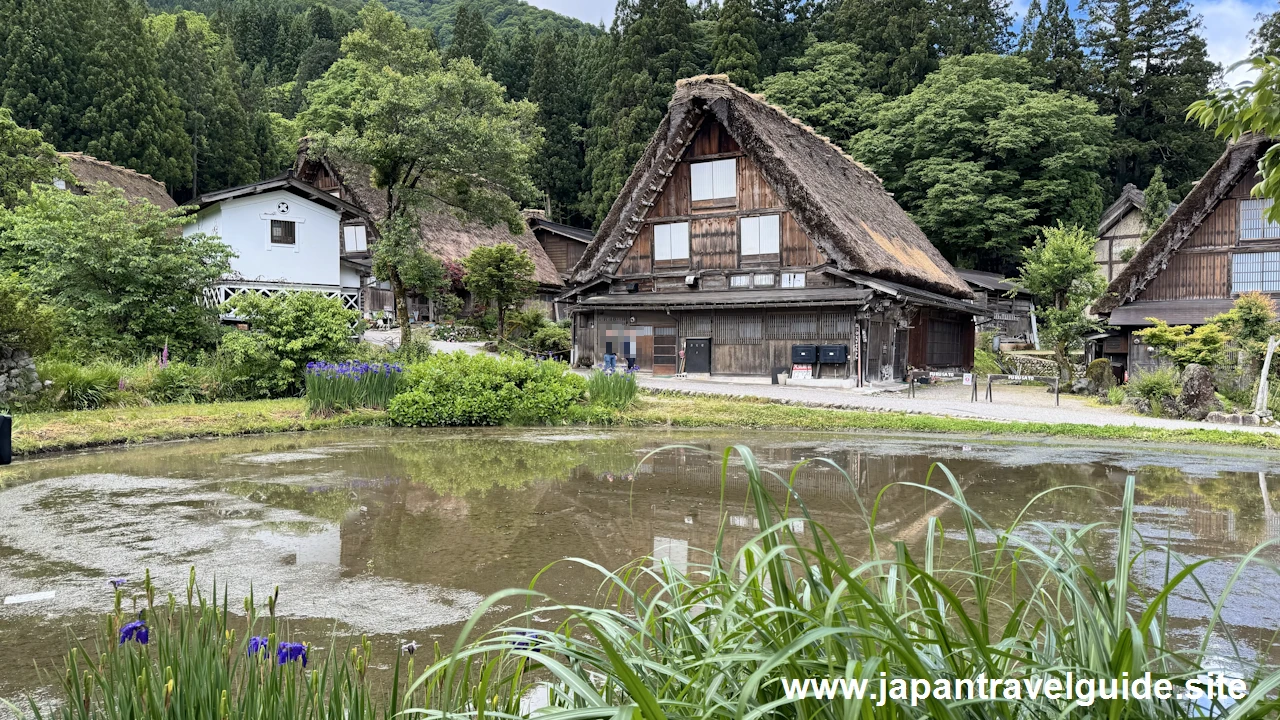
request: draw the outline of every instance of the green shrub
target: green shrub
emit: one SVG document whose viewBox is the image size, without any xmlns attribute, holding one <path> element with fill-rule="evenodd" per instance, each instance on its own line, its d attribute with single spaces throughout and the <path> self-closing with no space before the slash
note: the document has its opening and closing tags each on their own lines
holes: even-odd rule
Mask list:
<svg viewBox="0 0 1280 720">
<path fill-rule="evenodd" d="M 424 361 L 432 355 L 432 350 L 429 341 L 414 338 L 408 343 L 397 347 L 389 353 L 389 358 L 400 364 L 411 364 Z"/>
<path fill-rule="evenodd" d="M 567 353 L 572 347 L 572 341 L 570 331 L 552 323 L 539 328 L 530 340 L 530 346 L 534 351 L 546 353 Z"/>
<path fill-rule="evenodd" d="M 389 407 L 390 418 L 395 424 L 413 426 L 526 424 L 543 424 L 562 421 L 571 408 L 583 399 L 587 381 L 570 371 L 567 364 L 507 356 L 469 355 L 461 351 L 453 354 L 437 354 L 409 368 L 405 391 L 393 399 Z"/>
<path fill-rule="evenodd" d="M 309 292 L 290 292 L 267 297 L 248 293 L 235 297 L 225 305 L 225 310 L 234 314 L 249 325 L 250 331 L 232 331 L 223 336 L 219 352 L 228 369 L 229 380 L 239 393 L 254 397 L 276 397 L 298 394 L 303 384 L 303 375 L 307 363 L 315 361 L 342 361 L 356 352 L 353 334 L 358 335 L 360 328 L 359 312 L 344 309 L 340 300 Z"/>
<path fill-rule="evenodd" d="M 635 399 L 638 392 L 638 388 L 634 375 L 626 372 L 612 373 L 593 371 L 587 381 L 587 393 L 592 404 L 610 408 L 621 409 L 628 407 Z"/>
<path fill-rule="evenodd" d="M 1179 393 L 1179 377 L 1177 371 L 1172 368 L 1165 367 L 1150 371 L 1136 370 L 1130 382 L 1131 393 L 1147 400 L 1154 405 L 1166 397 L 1176 397 Z"/>
<path fill-rule="evenodd" d="M 514 310 L 509 313 L 506 319 L 508 339 L 531 338 L 540 330 L 549 323 L 546 313 L 537 307 L 524 310 Z"/>
<path fill-rule="evenodd" d="M 1124 388 L 1114 385 L 1106 390 L 1106 398 L 1109 405 L 1121 405 L 1127 396 Z"/>
<path fill-rule="evenodd" d="M 0 272 L 0 348 L 22 350 L 33 356 L 45 352 L 53 343 L 57 322 L 57 314 L 53 308 L 42 303 L 34 291 L 22 281 L 17 273 L 7 274 Z"/>
</svg>

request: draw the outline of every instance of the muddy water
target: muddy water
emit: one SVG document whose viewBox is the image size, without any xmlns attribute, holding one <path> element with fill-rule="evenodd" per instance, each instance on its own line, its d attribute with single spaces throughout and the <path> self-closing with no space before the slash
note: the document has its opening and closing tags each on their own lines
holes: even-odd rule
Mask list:
<svg viewBox="0 0 1280 720">
<path fill-rule="evenodd" d="M 205 584 L 227 582 L 234 598 L 280 586 L 280 609 L 298 636 L 323 646 L 333 632 L 368 634 L 386 648 L 405 640 L 448 642 L 486 594 L 526 583 L 550 564 L 538 587 L 563 601 L 589 601 L 600 583 L 597 572 L 562 560 L 576 556 L 613 568 L 651 554 L 679 564 L 699 562 L 699 548 L 712 548 L 721 518 L 720 453 L 733 442 L 752 446 L 766 467 L 784 475 L 801 459 L 830 458 L 800 469 L 796 488 L 813 515 L 854 556 L 865 547 L 866 523 L 860 510 L 886 488 L 876 529 L 886 537 L 919 543 L 930 516 L 938 516 L 950 535 L 960 540 L 958 514 L 937 495 L 893 483 L 924 482 L 932 462 L 941 460 L 958 476 L 973 507 L 994 527 L 1009 525 L 1032 497 L 1058 487 L 1031 508 L 1027 517 L 1055 528 L 1115 520 L 1126 474 L 1138 476 L 1138 530 L 1150 541 L 1170 543 L 1187 560 L 1241 552 L 1280 534 L 1280 458 L 1162 448 L 1000 444 L 830 434 L 669 432 L 437 431 L 362 430 L 155 445 L 24 461 L 0 473 L 0 597 L 10 601 L 0 607 L 0 698 L 47 694 L 68 638 L 89 638 L 97 614 L 111 608 L 108 577 L 131 577 L 133 589 L 147 568 L 161 589 L 181 596 L 192 565 Z M 1280 583 L 1273 573 L 1256 570 L 1245 573 L 1226 611 L 1244 654 L 1268 653 Z M 754 518 L 743 511 L 744 473 L 731 467 L 725 500 L 727 544 L 735 550 L 755 532 Z M 1209 608 L 1188 589 L 1173 604 L 1178 641 L 1198 644 Z M 1220 563 L 1202 573 L 1208 592 L 1218 592 L 1231 567 Z M 1154 560 L 1139 568 L 1146 585 L 1158 584 L 1166 568 Z M 1089 550 L 1104 559 L 1115 551 L 1105 532 Z"/>
</svg>

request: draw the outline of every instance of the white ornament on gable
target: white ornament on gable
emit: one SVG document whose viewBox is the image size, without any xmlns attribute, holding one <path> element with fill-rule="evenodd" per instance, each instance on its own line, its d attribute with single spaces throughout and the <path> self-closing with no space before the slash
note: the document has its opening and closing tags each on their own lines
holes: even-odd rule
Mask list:
<svg viewBox="0 0 1280 720">
<path fill-rule="evenodd" d="M 282 214 L 288 214 L 290 210 L 289 203 L 282 201 L 277 203 L 276 209 L 277 213 Z"/>
</svg>

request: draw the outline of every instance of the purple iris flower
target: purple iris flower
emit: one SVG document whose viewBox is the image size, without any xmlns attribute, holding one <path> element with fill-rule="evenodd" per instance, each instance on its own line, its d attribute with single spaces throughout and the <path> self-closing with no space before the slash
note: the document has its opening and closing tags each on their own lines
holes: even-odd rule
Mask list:
<svg viewBox="0 0 1280 720">
<path fill-rule="evenodd" d="M 278 664 L 283 665 L 289 662 L 300 659 L 303 667 L 305 668 L 307 664 L 307 646 L 303 643 L 280 643 L 277 652 L 277 658 Z"/>
<path fill-rule="evenodd" d="M 146 645 L 149 640 L 149 631 L 147 626 L 143 620 L 139 619 L 131 622 L 122 627 L 120 633 L 120 644 L 122 645 L 128 641 L 133 640 L 142 645 Z"/>
<path fill-rule="evenodd" d="M 531 648 L 536 652 L 541 653 L 541 642 L 539 638 L 540 634 L 536 631 L 531 630 L 527 631 L 516 631 L 516 634 L 530 639 L 528 640 L 515 642 L 514 646 L 520 648 Z"/>
<path fill-rule="evenodd" d="M 108 582 L 114 589 L 118 589 L 123 586 L 127 583 L 127 578 L 110 578 Z"/>
<path fill-rule="evenodd" d="M 416 641 L 412 641 L 402 645 L 401 651 L 410 655 L 413 655 L 420 646 Z"/>
<path fill-rule="evenodd" d="M 261 636 L 253 636 L 249 639 L 247 654 L 251 657 L 257 657 L 267 652 L 269 647 L 269 641 L 267 637 Z"/>
</svg>

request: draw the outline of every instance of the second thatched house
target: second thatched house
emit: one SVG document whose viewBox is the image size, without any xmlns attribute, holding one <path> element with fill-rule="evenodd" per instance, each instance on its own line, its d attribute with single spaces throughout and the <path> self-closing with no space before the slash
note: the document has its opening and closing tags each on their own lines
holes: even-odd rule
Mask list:
<svg viewBox="0 0 1280 720">
<path fill-rule="evenodd" d="M 1280 225 L 1266 220 L 1265 215 L 1273 200 L 1251 197 L 1252 188 L 1259 182 L 1258 161 L 1274 142 L 1261 136 L 1247 135 L 1228 146 L 1226 150 L 1110 284 L 1104 296 L 1092 308 L 1117 328 L 1098 340 L 1095 356 L 1109 359 L 1118 376 L 1138 368 L 1149 369 L 1160 362 L 1133 333 L 1160 319 L 1172 325 L 1201 325 L 1214 316 L 1231 309 L 1235 296 L 1252 290 L 1280 296 Z"/>
<path fill-rule="evenodd" d="M 886 191 L 877 177 L 825 138 L 719 75 L 680 80 L 667 114 L 571 276 L 575 350 L 578 360 L 599 362 L 609 354 L 654 374 L 791 375 L 796 381 L 811 374 L 848 384 L 903 378 L 908 369 L 959 369 L 972 367 L 975 310 L 969 287 Z"/>
<path fill-rule="evenodd" d="M 459 263 L 478 247 L 511 243 L 525 251 L 534 262 L 537 293 L 531 305 L 541 308 L 554 318 L 556 314 L 554 300 L 564 287 L 560 272 L 532 232 L 515 235 L 503 224 L 488 226 L 478 223 L 463 223 L 451 214 L 423 212 L 419 216 L 419 228 L 424 249 L 441 260 Z M 363 209 L 371 221 L 353 220 L 343 227 L 343 258 L 369 267 L 369 244 L 376 241 L 374 224 L 386 216 L 387 208 L 384 194 L 372 186 L 369 169 L 332 156 L 311 157 L 304 146 L 298 157 L 294 170 L 300 179 Z M 394 306 L 391 292 L 387 286 L 371 280 L 366 286 L 363 306 L 366 310 L 392 312 Z M 426 299 L 410 296 L 410 315 L 421 320 L 434 319 L 434 309 Z"/>
<path fill-rule="evenodd" d="M 68 168 L 76 183 L 69 189 L 61 179 L 54 184 L 82 195 L 99 183 L 104 182 L 122 191 L 126 198 L 134 202 L 145 200 L 163 209 L 170 210 L 178 206 L 168 194 L 164 184 L 147 175 L 77 152 L 64 152 L 58 154 L 68 162 Z"/>
</svg>

